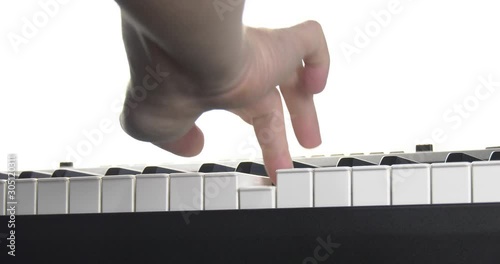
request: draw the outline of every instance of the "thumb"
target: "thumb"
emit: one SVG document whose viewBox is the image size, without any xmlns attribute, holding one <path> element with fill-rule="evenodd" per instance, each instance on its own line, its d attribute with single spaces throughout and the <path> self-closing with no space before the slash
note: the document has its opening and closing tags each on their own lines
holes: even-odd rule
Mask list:
<svg viewBox="0 0 500 264">
<path fill-rule="evenodd" d="M 197 125 L 193 125 L 193 127 L 184 135 L 175 141 L 162 143 L 163 142 L 153 142 L 153 144 L 165 150 L 177 155 L 186 157 L 190 157 L 198 155 L 202 151 L 204 144 L 204 136 L 202 131 Z"/>
</svg>

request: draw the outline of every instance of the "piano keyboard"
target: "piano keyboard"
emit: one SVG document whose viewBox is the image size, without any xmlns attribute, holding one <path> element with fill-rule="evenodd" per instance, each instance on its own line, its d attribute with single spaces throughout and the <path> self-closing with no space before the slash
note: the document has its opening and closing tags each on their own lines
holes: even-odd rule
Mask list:
<svg viewBox="0 0 500 264">
<path fill-rule="evenodd" d="M 381 206 L 482 203 L 500 203 L 500 161 L 498 157 L 499 150 L 492 149 L 482 151 L 443 153 L 424 152 L 404 155 L 369 155 L 358 157 L 345 157 L 329 160 L 330 164 L 324 164 L 326 158 L 310 158 L 295 162 L 297 168 L 277 171 L 277 185 L 273 186 L 260 163 L 244 162 L 240 167 L 209 163 L 200 165 L 197 171 L 186 171 L 173 167 L 150 166 L 130 168 L 120 167 L 84 169 L 62 168 L 52 172 L 44 171 L 21 172 L 16 182 L 16 215 L 100 213 L 223 210 L 281 208 Z M 7 180 L 3 178 L 0 182 L 0 215 L 6 215 L 6 192 Z"/>
<path fill-rule="evenodd" d="M 179 165 L 127 166 L 76 169 L 66 165 L 56 170 L 22 171 L 15 180 L 16 217 L 19 228 L 18 245 L 34 256 L 48 256 L 56 253 L 52 248 L 39 243 L 40 238 L 70 242 L 59 244 L 58 255 L 91 254 L 111 258 L 120 252 L 138 250 L 126 241 L 139 241 L 141 250 L 159 249 L 158 253 L 150 254 L 177 263 L 221 262 L 226 263 L 323 263 L 314 253 L 322 249 L 327 263 L 370 263 L 381 261 L 388 263 L 435 263 L 437 253 L 447 263 L 498 263 L 500 242 L 500 148 L 451 152 L 433 152 L 430 146 L 417 146 L 416 153 L 379 153 L 344 156 L 329 156 L 294 159 L 294 169 L 278 170 L 276 186 L 268 179 L 263 165 L 257 161 Z M 8 210 L 7 176 L 0 173 L 0 222 L 7 222 L 13 213 Z M 0 226 L 0 233 L 8 233 L 6 226 Z M 340 246 L 331 250 L 324 247 L 333 244 Z M 198 254 L 192 255 L 186 248 L 197 250 Z"/>
</svg>

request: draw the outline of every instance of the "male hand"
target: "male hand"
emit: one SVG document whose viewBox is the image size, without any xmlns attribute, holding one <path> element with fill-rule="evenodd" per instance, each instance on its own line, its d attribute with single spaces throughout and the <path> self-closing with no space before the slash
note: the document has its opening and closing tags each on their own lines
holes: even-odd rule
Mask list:
<svg viewBox="0 0 500 264">
<path fill-rule="evenodd" d="M 237 51 L 237 57 L 223 74 L 204 66 L 213 64 L 204 53 L 185 60 L 166 50 L 163 43 L 127 18 L 123 17 L 123 35 L 131 72 L 131 81 L 127 91 L 126 101 L 121 118 L 122 126 L 127 133 L 138 140 L 150 142 L 161 148 L 178 155 L 189 157 L 200 153 L 204 144 L 203 132 L 194 123 L 204 112 L 215 109 L 224 109 L 239 116 L 253 127 L 260 146 L 267 171 L 273 182 L 276 182 L 276 170 L 293 167 L 286 136 L 281 95 L 283 97 L 290 115 L 294 131 L 299 143 L 306 148 L 314 148 L 321 144 L 321 138 L 313 96 L 324 89 L 329 71 L 329 54 L 327 44 L 321 27 L 317 22 L 308 21 L 289 28 L 277 29 L 267 29 L 244 27 L 241 46 Z M 153 71 L 157 77 L 162 77 L 160 82 L 155 82 L 151 75 Z M 147 93 L 144 97 L 144 89 Z"/>
</svg>

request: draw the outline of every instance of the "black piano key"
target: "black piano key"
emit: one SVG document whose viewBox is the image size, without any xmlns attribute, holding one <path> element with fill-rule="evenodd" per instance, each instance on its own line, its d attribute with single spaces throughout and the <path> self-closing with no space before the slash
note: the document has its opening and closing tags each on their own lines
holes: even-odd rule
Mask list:
<svg viewBox="0 0 500 264">
<path fill-rule="evenodd" d="M 362 159 L 350 157 L 343 157 L 345 158 L 341 158 L 338 162 L 337 167 L 347 167 L 362 166 L 366 166 L 377 165 L 375 164 Z"/>
<path fill-rule="evenodd" d="M 77 170 L 69 169 L 58 169 L 53 172 L 52 177 L 77 177 L 94 176 L 98 176 L 100 175 L 89 172 Z"/>
<path fill-rule="evenodd" d="M 126 175 L 134 175 L 141 174 L 141 171 L 127 168 L 119 167 L 111 167 L 106 171 L 105 176 Z"/>
<path fill-rule="evenodd" d="M 340 154 L 329 156 L 322 157 L 300 158 L 294 158 L 294 160 L 305 163 L 310 164 L 317 167 L 336 167 L 338 164 L 340 159 L 347 158 L 354 158 L 361 159 L 369 163 L 374 165 L 379 164 L 381 160 L 384 156 L 384 154 L 377 154 L 373 153 L 366 155 L 359 153 L 353 153 L 357 156 L 349 156 L 347 157 Z"/>
<path fill-rule="evenodd" d="M 486 147 L 487 150 L 492 149 L 500 149 L 500 146 L 492 146 L 490 147 Z"/>
<path fill-rule="evenodd" d="M 309 163 L 308 163 L 296 161 L 293 161 L 293 164 L 294 168 L 315 168 L 320 167 Z"/>
<path fill-rule="evenodd" d="M 47 172 L 35 171 L 24 171 L 20 173 L 19 177 L 20 179 L 31 178 L 48 178 L 52 177 L 52 173 Z"/>
<path fill-rule="evenodd" d="M 465 153 L 459 152 L 455 152 L 457 153 L 449 153 L 447 157 L 445 162 L 447 163 L 452 162 L 469 162 L 478 161 L 482 160 L 478 158 Z"/>
<path fill-rule="evenodd" d="M 448 151 L 435 152 L 431 151 L 422 151 L 424 152 L 408 153 L 390 153 L 389 155 L 397 156 L 420 163 L 425 163 L 429 164 L 436 163 L 444 163 L 446 159 L 450 152 Z M 316 165 L 320 167 L 334 167 L 338 165 L 339 160 L 346 157 L 336 155 L 334 156 L 326 157 L 298 158 L 294 159 L 299 161 Z M 477 158 L 481 160 L 489 160 L 491 155 L 492 151 L 500 151 L 499 149 L 490 148 L 492 150 L 474 150 L 458 151 L 472 156 Z M 382 154 L 372 154 L 368 155 L 351 156 L 348 158 L 354 158 L 361 159 L 370 163 L 375 164 L 380 164 L 381 160 L 386 155 Z"/>
<path fill-rule="evenodd" d="M 420 145 L 416 145 L 416 152 L 426 152 L 433 151 L 433 145 L 431 144 L 422 144 Z"/>
<path fill-rule="evenodd" d="M 244 173 L 257 175 L 264 176 L 268 176 L 267 171 L 266 173 L 265 165 L 261 163 L 251 162 L 241 162 L 236 169 L 236 172 L 240 172 Z M 318 166 L 304 162 L 300 161 L 293 161 L 293 164 L 294 168 L 317 168 Z"/>
<path fill-rule="evenodd" d="M 260 163 L 250 162 L 243 162 L 239 163 L 236 169 L 236 172 L 258 175 L 263 176 L 268 176 L 264 165 Z"/>
<path fill-rule="evenodd" d="M 73 162 L 60 162 L 59 167 L 62 168 L 73 168 Z"/>
<path fill-rule="evenodd" d="M 414 164 L 418 163 L 418 162 L 404 158 L 397 156 L 386 156 L 381 160 L 380 165 L 387 165 L 389 166 L 399 164 Z"/>
<path fill-rule="evenodd" d="M 186 171 L 171 168 L 167 167 L 159 166 L 148 166 L 143 169 L 142 174 L 161 174 L 180 173 L 185 173 Z"/>
<path fill-rule="evenodd" d="M 6 173 L 0 172 L 0 180 L 7 180 L 8 178 L 8 174 Z"/>
<path fill-rule="evenodd" d="M 492 153 L 491 154 L 490 159 L 488 160 L 492 161 L 496 160 L 500 160 L 500 151 L 496 151 Z"/>
<path fill-rule="evenodd" d="M 109 168 L 109 167 L 105 166 L 107 167 L 102 166 L 104 167 L 100 167 L 82 168 L 77 169 L 80 171 L 86 172 L 91 174 L 100 175 L 104 175 Z M 66 168 L 70 170 L 72 169 L 68 168 Z"/>
<path fill-rule="evenodd" d="M 338 161 L 343 156 L 326 156 L 322 157 L 302 158 L 295 158 L 293 159 L 299 162 L 303 162 L 309 164 L 311 164 L 318 167 L 334 167 L 337 165 Z"/>
<path fill-rule="evenodd" d="M 233 172 L 237 169 L 236 168 L 220 164 L 214 163 L 205 163 L 200 167 L 199 172 L 207 173 L 216 172 Z"/>
</svg>

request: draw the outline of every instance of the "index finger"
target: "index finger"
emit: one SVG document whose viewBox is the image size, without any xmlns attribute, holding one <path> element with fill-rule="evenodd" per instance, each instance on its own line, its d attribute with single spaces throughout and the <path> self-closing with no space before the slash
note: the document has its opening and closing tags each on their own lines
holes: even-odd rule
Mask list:
<svg viewBox="0 0 500 264">
<path fill-rule="evenodd" d="M 293 166 L 292 160 L 289 152 L 287 139 L 280 93 L 277 89 L 273 89 L 273 93 L 266 97 L 263 107 L 260 109 L 265 109 L 267 110 L 252 117 L 252 123 L 259 144 L 261 148 L 267 173 L 275 184 L 276 182 L 276 170 L 281 169 L 292 168 Z"/>
</svg>

